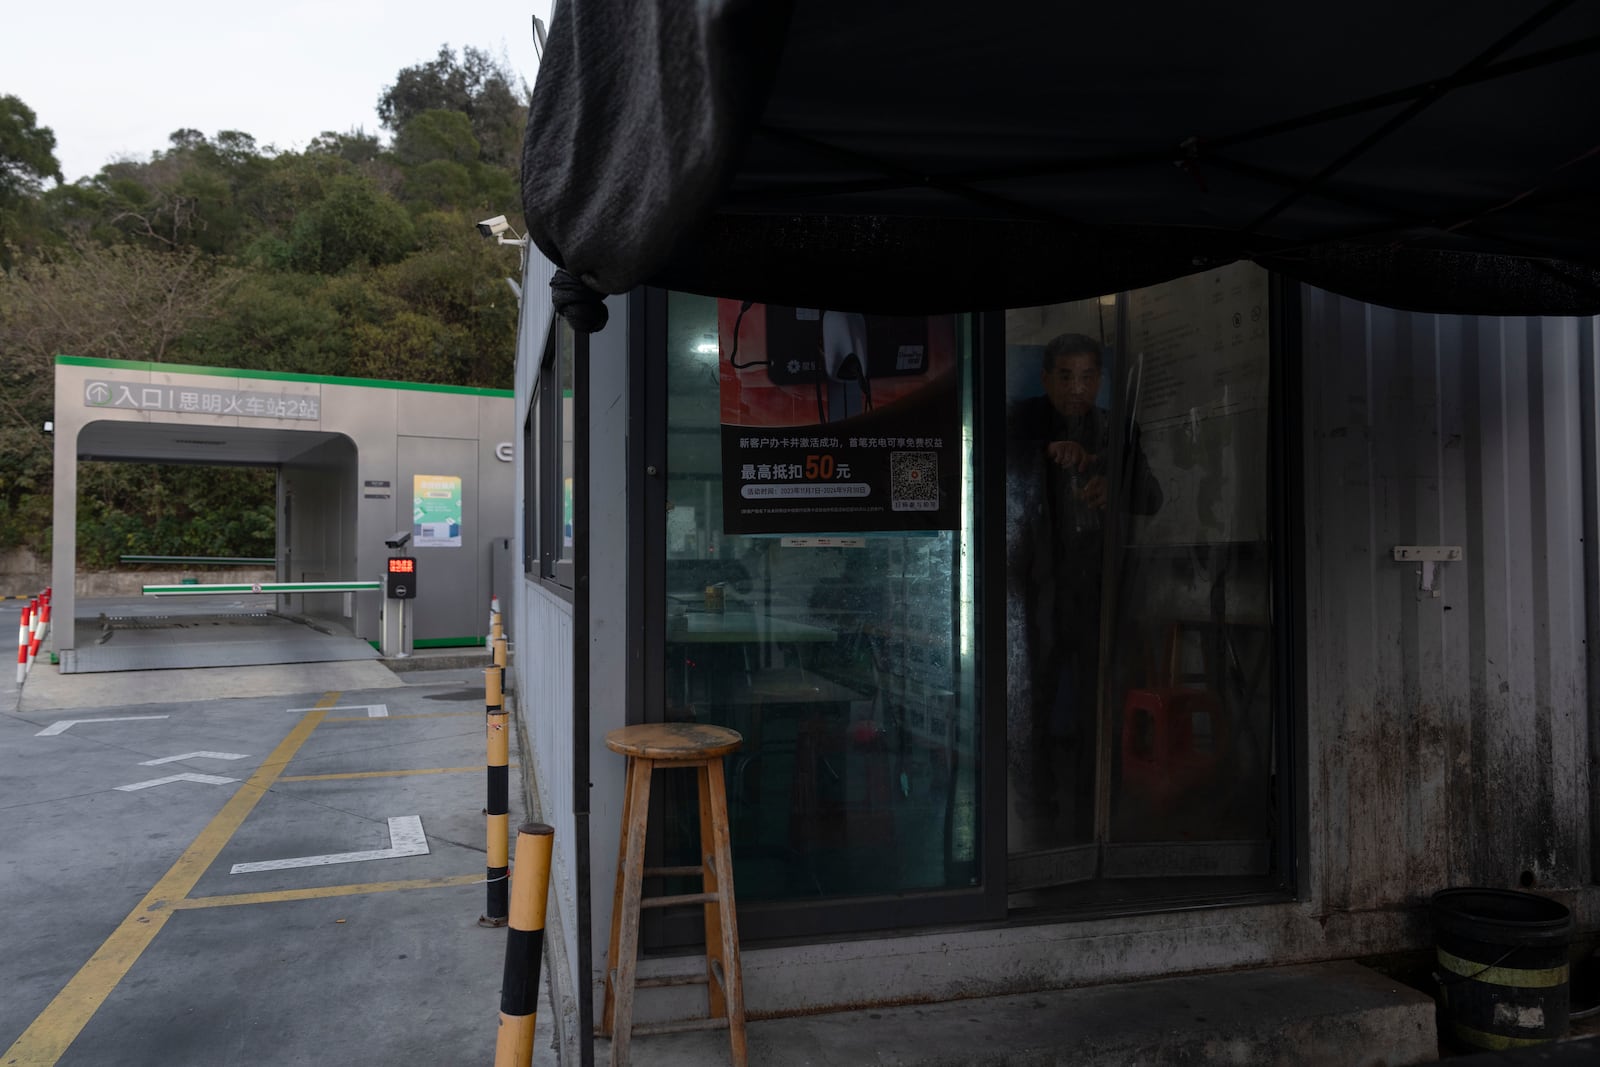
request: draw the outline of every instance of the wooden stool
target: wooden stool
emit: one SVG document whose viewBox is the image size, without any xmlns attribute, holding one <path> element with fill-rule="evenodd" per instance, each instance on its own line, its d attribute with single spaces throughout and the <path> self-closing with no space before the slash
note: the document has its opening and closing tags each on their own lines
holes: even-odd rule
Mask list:
<svg viewBox="0 0 1600 1067">
<path fill-rule="evenodd" d="M 733 729 L 707 724 L 677 722 L 635 725 L 608 732 L 605 744 L 628 759 L 610 937 L 601 1034 L 611 1038 L 611 1065 L 626 1066 L 632 1034 L 668 1033 L 726 1027 L 730 1032 L 732 1062 L 737 1067 L 747 1064 L 745 1020 L 727 808 L 722 758 L 742 745 L 742 736 Z M 708 985 L 709 1015 L 704 1019 L 632 1027 L 641 908 L 683 905 L 704 903 L 706 974 L 638 981 L 638 987 L 704 982 Z M 698 782 L 701 864 L 697 866 L 644 868 L 645 845 L 652 772 L 657 769 L 695 768 Z M 645 877 L 683 877 L 699 874 L 703 892 L 644 898 L 641 887 Z"/>
</svg>

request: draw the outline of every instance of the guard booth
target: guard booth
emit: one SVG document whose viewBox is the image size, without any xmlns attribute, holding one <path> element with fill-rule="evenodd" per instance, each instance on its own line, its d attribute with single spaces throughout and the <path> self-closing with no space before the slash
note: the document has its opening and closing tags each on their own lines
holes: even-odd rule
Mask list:
<svg viewBox="0 0 1600 1067">
<path fill-rule="evenodd" d="M 57 619 L 73 620 L 77 610 L 76 510 L 80 460 L 269 467 L 277 471 L 275 577 L 279 583 L 335 583 L 333 592 L 275 592 L 275 610 L 380 645 L 387 559 L 394 554 L 413 558 L 416 578 L 405 606 L 412 645 L 419 648 L 482 645 L 497 581 L 510 581 L 504 566 L 494 567 L 511 532 L 514 485 L 512 392 L 502 390 L 57 356 L 55 388 L 55 482 L 52 573 Z M 71 624 L 55 628 L 52 647 L 64 673 L 92 669 Z M 409 537 L 403 554 L 388 546 L 400 531 Z M 336 584 L 356 581 L 369 588 L 340 590 Z"/>
</svg>

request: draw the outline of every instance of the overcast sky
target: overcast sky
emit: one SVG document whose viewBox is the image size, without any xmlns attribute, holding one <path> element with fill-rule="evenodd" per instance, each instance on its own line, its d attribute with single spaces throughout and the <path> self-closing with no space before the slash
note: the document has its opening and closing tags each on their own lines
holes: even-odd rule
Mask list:
<svg viewBox="0 0 1600 1067">
<path fill-rule="evenodd" d="M 19 96 L 56 135 L 56 156 L 68 181 L 95 174 L 105 164 L 119 158 L 145 159 L 167 146 L 171 131 L 196 128 L 209 137 L 226 128 L 250 133 L 260 145 L 296 150 L 326 129 L 341 132 L 360 127 L 388 138 L 376 120 L 376 100 L 402 68 L 430 60 L 445 43 L 458 53 L 467 44 L 501 58 L 531 86 L 538 70 L 530 19 L 536 13 L 548 23 L 549 0 L 293 0 L 245 6 L 186 0 L 86 0 L 5 4 L 5 58 L 0 63 L 0 95 Z"/>
</svg>

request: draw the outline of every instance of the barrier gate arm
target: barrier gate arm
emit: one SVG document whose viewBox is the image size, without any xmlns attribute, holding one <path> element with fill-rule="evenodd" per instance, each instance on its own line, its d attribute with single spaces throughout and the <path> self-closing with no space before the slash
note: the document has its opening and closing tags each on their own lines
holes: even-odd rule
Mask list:
<svg viewBox="0 0 1600 1067">
<path fill-rule="evenodd" d="M 170 596 L 238 595 L 245 594 L 284 594 L 377 591 L 383 590 L 383 583 L 378 581 L 275 582 L 179 585 L 146 585 L 141 587 L 143 595 L 161 597 Z"/>
</svg>

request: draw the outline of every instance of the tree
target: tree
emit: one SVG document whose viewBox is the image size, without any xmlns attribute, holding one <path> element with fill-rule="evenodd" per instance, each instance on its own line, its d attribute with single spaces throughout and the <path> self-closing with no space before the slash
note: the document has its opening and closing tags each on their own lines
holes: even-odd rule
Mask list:
<svg viewBox="0 0 1600 1067">
<path fill-rule="evenodd" d="M 51 128 L 38 126 L 36 113 L 15 95 L 0 96 L 0 199 L 13 200 L 22 196 L 38 194 L 45 178 L 53 178 L 58 185 L 64 180 L 59 164 L 54 155 L 55 137 Z"/>
<path fill-rule="evenodd" d="M 382 126 L 399 135 L 415 117 L 429 110 L 456 111 L 466 115 L 479 146 L 479 159 L 493 165 L 517 169 L 529 90 L 522 79 L 484 51 L 464 46 L 459 63 L 447 43 L 432 61 L 401 69 L 394 84 L 385 88 L 376 106 Z"/>
<path fill-rule="evenodd" d="M 332 275 L 356 265 L 373 266 L 402 259 L 412 248 L 414 237 L 411 222 L 402 207 L 381 193 L 369 180 L 348 174 L 331 180 L 326 198 L 297 216 L 290 233 L 290 260 L 295 270 Z"/>
<path fill-rule="evenodd" d="M 19 260 L 9 272 L 0 273 L 0 407 L 0 545 L 38 543 L 37 534 L 50 522 L 52 454 L 50 439 L 40 431 L 53 412 L 54 355 L 58 353 L 117 359 L 160 359 L 169 355 L 178 339 L 206 318 L 235 281 L 235 274 L 196 251 L 165 253 L 128 245 L 107 247 L 81 241 Z"/>
<path fill-rule="evenodd" d="M 36 200 L 46 179 L 53 179 L 58 186 L 63 180 L 60 166 L 54 155 L 55 137 L 51 128 L 38 126 L 36 113 L 15 95 L 0 96 L 0 268 L 9 268 L 14 256 L 13 245 L 35 246 L 41 237 L 36 231 Z"/>
<path fill-rule="evenodd" d="M 419 113 L 408 120 L 395 136 L 393 150 L 397 161 L 404 166 L 413 166 L 434 161 L 445 161 L 465 166 L 475 163 L 479 159 L 480 148 L 467 116 L 458 111 L 431 109 Z"/>
<path fill-rule="evenodd" d="M 366 133 L 364 129 L 357 127 L 345 133 L 337 133 L 333 131 L 323 131 L 308 144 L 305 154 L 337 157 L 349 163 L 358 165 L 372 162 L 379 156 L 381 149 L 378 135 Z"/>
</svg>

